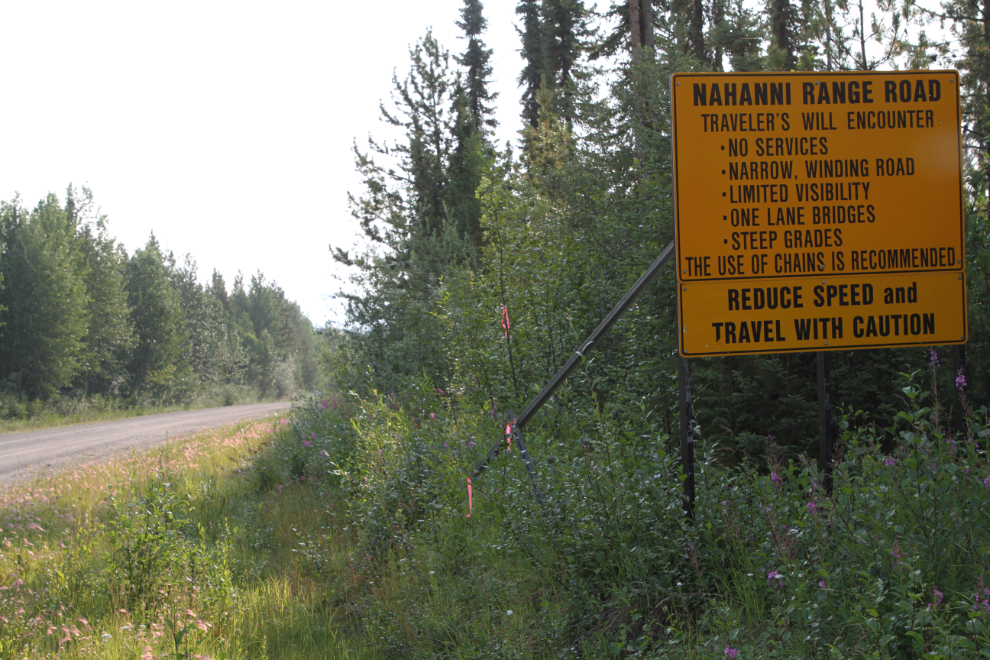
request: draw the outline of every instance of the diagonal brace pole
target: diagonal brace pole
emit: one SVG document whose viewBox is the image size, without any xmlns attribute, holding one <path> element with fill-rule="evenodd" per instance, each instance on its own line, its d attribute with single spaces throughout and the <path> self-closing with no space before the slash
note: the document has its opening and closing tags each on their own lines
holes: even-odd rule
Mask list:
<svg viewBox="0 0 990 660">
<path fill-rule="evenodd" d="M 541 503 L 544 499 L 537 486 L 536 473 L 531 461 L 522 436 L 522 429 L 541 407 L 548 401 L 563 382 L 591 350 L 595 348 L 609 331 L 659 273 L 675 256 L 675 245 L 672 241 L 663 251 L 586 340 L 576 350 L 565 364 L 516 419 L 511 425 L 513 434 L 516 438 L 536 495 Z M 470 475 L 473 478 L 481 474 L 497 456 L 506 444 L 501 441 L 493 446 L 482 460 L 477 463 Z"/>
</svg>

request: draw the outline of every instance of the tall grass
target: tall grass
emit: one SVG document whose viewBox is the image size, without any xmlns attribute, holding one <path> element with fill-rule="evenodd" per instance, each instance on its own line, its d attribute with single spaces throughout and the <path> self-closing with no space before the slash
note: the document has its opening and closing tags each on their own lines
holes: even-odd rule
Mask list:
<svg viewBox="0 0 990 660">
<path fill-rule="evenodd" d="M 324 585 L 298 552 L 303 536 L 328 531 L 327 494 L 318 483 L 291 482 L 276 489 L 260 487 L 253 461 L 288 423 L 268 420 L 239 426 L 169 445 L 157 452 L 82 466 L 51 479 L 7 491 L 0 499 L 0 658 L 177 658 L 252 659 L 373 657 L 340 635 L 338 618 Z"/>
<path fill-rule="evenodd" d="M 882 429 L 852 410 L 844 414 L 830 482 L 806 456 L 787 461 L 768 437 L 765 461 L 742 464 L 711 446 L 700 446 L 694 521 L 685 519 L 677 442 L 651 427 L 636 427 L 601 408 L 570 407 L 567 391 L 559 392 L 545 427 L 527 429 L 531 453 L 537 460 L 538 484 L 531 482 L 516 449 L 508 445 L 473 486 L 470 506 L 465 475 L 493 442 L 504 442 L 505 415 L 415 382 L 403 393 L 307 401 L 285 418 L 171 445 L 160 453 L 89 466 L 3 495 L 0 509 L 0 658 L 326 658 L 349 657 L 457 658 L 990 658 L 990 532 L 987 410 L 967 410 L 965 429 L 955 435 L 945 428 L 944 405 L 926 392 L 927 381 L 915 373 L 902 383 L 903 408 L 894 425 Z"/>
<path fill-rule="evenodd" d="M 332 586 L 333 606 L 385 654 L 411 658 L 953 658 L 990 657 L 990 467 L 986 409 L 968 410 L 963 430 L 950 434 L 944 419 L 946 406 L 927 393 L 927 375 L 914 373 L 900 384 L 904 406 L 894 425 L 883 429 L 853 410 L 844 413 L 830 482 L 806 456 L 787 461 L 768 436 L 765 461 L 748 464 L 701 443 L 694 522 L 685 519 L 677 442 L 652 428 L 634 427 L 599 409 L 572 409 L 561 391 L 546 427 L 527 430 L 544 502 L 537 498 L 517 452 L 506 450 L 473 485 L 473 509 L 469 518 L 466 474 L 492 442 L 500 441 L 507 420 L 496 412 L 456 400 L 420 381 L 397 395 L 373 394 L 342 415 L 339 407 L 318 401 L 296 409 L 290 425 L 260 468 L 275 489 L 278 474 L 326 474 L 328 491 L 341 493 L 344 503 L 332 515 L 354 544 L 352 553 L 333 553 L 334 538 L 325 532 L 306 539 L 306 553 Z"/>
</svg>

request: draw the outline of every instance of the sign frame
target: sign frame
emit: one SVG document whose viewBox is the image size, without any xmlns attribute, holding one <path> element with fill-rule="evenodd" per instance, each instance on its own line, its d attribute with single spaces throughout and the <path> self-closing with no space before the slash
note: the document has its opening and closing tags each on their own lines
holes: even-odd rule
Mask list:
<svg viewBox="0 0 990 660">
<path fill-rule="evenodd" d="M 959 71 L 675 73 L 671 75 L 673 183 L 680 353 L 683 357 L 830 350 L 848 350 L 931 344 L 964 344 L 968 336 L 965 289 L 960 297 L 963 330 L 957 339 L 865 343 L 861 345 L 814 346 L 685 352 L 685 286 L 732 283 L 741 287 L 767 285 L 781 287 L 806 278 L 875 278 L 909 274 L 921 282 L 931 275 L 956 273 L 965 288 L 965 231 Z M 743 169 L 762 177 L 778 165 L 768 162 L 770 137 L 779 149 L 782 135 L 790 141 L 789 170 L 779 160 L 779 170 L 788 174 L 776 188 L 784 197 L 772 200 L 774 182 L 736 186 Z M 844 199 L 860 195 L 870 202 L 871 221 L 845 207 L 811 205 L 808 191 L 795 201 L 797 185 L 824 193 Z M 810 154 L 814 139 L 819 146 L 830 138 L 837 169 L 855 159 L 857 181 L 849 181 L 850 175 L 812 182 L 825 154 Z M 727 210 L 751 192 L 760 199 L 752 204 L 753 221 L 766 209 L 762 223 L 746 226 Z M 779 225 L 782 200 L 808 212 L 805 222 L 798 224 L 800 210 L 794 210 L 783 228 L 767 226 L 776 205 Z M 850 129 L 863 116 L 879 122 L 900 121 L 889 128 Z M 740 135 L 757 145 L 756 160 L 741 161 Z M 798 244 L 793 255 L 783 253 L 785 231 L 788 250 Z M 896 146 L 901 156 L 888 156 Z M 796 165 L 802 163 L 807 171 L 797 172 Z M 836 125 L 846 120 L 848 131 Z"/>
</svg>

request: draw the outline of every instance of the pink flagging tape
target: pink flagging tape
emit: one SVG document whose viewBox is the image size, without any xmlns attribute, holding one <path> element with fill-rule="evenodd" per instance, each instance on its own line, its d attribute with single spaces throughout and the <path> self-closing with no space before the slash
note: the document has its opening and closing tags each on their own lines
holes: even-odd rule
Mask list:
<svg viewBox="0 0 990 660">
<path fill-rule="evenodd" d="M 503 329 L 505 334 L 505 338 L 508 339 L 509 331 L 511 326 L 507 309 L 507 307 L 503 304 L 503 313 L 501 321 L 501 325 Z"/>
<path fill-rule="evenodd" d="M 511 423 L 506 426 L 506 430 L 505 432 L 507 436 L 508 452 L 511 452 L 512 430 Z"/>
<path fill-rule="evenodd" d="M 472 486 L 470 476 L 467 479 L 467 492 L 468 496 L 469 512 L 466 517 L 470 518 L 473 511 L 473 507 Z"/>
</svg>

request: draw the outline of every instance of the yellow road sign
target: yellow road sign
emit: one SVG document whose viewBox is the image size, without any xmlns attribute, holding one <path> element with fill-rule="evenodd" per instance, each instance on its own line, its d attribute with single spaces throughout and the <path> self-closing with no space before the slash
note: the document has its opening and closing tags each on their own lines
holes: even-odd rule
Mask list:
<svg viewBox="0 0 990 660">
<path fill-rule="evenodd" d="M 680 350 L 685 357 L 829 350 L 838 350 L 966 343 L 967 329 L 965 277 L 961 272 L 920 273 L 792 278 L 786 280 L 758 279 L 752 280 L 693 282 L 679 284 Z"/>
<path fill-rule="evenodd" d="M 678 279 L 682 282 L 729 279 L 963 270 L 964 255 L 958 73 L 954 71 L 897 72 L 678 74 L 672 75 L 675 214 Z"/>
</svg>

